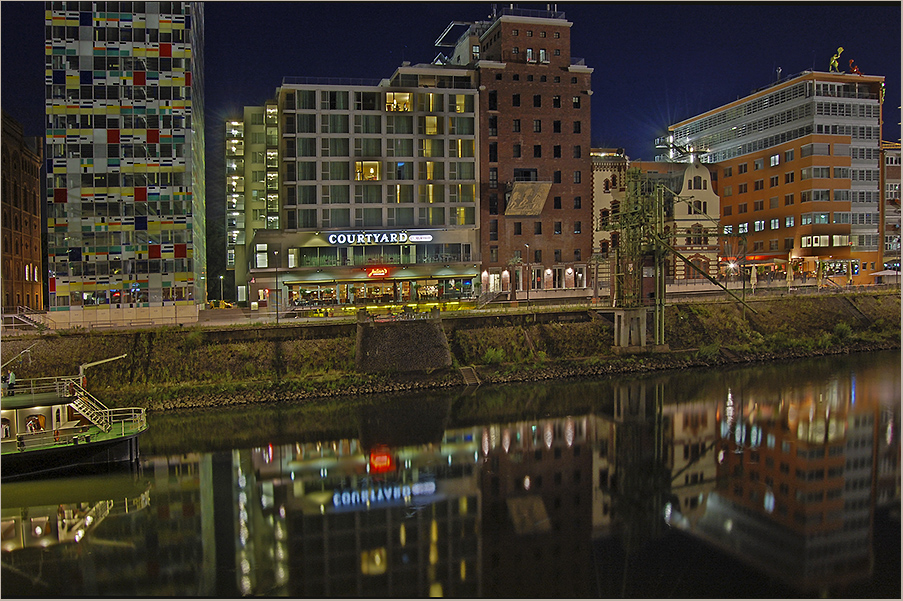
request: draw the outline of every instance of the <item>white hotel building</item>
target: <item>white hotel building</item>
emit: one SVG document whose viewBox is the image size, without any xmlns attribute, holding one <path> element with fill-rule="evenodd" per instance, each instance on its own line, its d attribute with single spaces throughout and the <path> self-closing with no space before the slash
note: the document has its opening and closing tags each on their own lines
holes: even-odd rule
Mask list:
<svg viewBox="0 0 903 601">
<path fill-rule="evenodd" d="M 272 308 L 276 289 L 280 307 L 331 304 L 350 306 L 380 302 L 451 301 L 472 296 L 479 281 L 479 230 L 476 187 L 479 175 L 475 149 L 478 132 L 477 91 L 472 70 L 436 65 L 402 65 L 391 78 L 372 82 L 285 78 L 274 99 L 261 107 L 246 107 L 242 120 L 226 121 L 227 233 L 227 268 L 234 271 L 238 301 Z"/>
</svg>

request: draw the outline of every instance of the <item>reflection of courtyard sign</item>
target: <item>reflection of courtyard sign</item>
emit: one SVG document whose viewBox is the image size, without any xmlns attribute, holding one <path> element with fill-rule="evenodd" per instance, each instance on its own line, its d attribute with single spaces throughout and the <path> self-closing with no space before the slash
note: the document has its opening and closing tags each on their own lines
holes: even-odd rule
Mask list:
<svg viewBox="0 0 903 601">
<path fill-rule="evenodd" d="M 392 243 L 406 243 L 409 239 L 407 232 L 353 232 L 351 233 L 337 233 L 331 234 L 327 237 L 328 243 L 335 245 L 362 245 Z"/>
<path fill-rule="evenodd" d="M 408 484 L 394 484 L 376 485 L 370 488 L 360 490 L 335 492 L 333 496 L 333 506 L 338 507 L 346 507 L 370 503 L 380 503 L 404 500 L 414 496 L 420 496 L 434 494 L 436 490 L 436 483 L 431 481 Z"/>
<path fill-rule="evenodd" d="M 384 267 L 375 267 L 367 269 L 367 277 L 380 277 L 387 276 L 389 272 L 388 268 Z"/>
</svg>

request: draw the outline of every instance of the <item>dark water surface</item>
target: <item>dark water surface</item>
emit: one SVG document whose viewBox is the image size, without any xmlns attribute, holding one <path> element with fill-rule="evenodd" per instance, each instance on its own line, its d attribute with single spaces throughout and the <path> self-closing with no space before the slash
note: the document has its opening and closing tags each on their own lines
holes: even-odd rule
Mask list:
<svg viewBox="0 0 903 601">
<path fill-rule="evenodd" d="M 636 598 L 875 597 L 900 598 L 900 352 L 893 351 L 727 369 L 421 393 L 315 408 L 301 405 L 150 415 L 140 471 L 4 484 L 1 489 L 3 597 L 237 597 L 242 595 L 308 597 L 632 597 Z"/>
</svg>

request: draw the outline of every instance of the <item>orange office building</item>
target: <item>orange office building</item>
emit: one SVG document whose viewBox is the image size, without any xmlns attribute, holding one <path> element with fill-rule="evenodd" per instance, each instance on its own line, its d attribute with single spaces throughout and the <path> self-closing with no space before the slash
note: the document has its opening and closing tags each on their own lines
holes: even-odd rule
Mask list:
<svg viewBox="0 0 903 601">
<path fill-rule="evenodd" d="M 717 183 L 721 204 L 720 258 L 724 271 L 754 267 L 784 278 L 789 262 L 794 278 L 814 278 L 828 286 L 828 279 L 839 285 L 875 283 L 870 274 L 883 268 L 883 236 L 880 228 L 883 203 L 880 179 L 882 110 L 884 77 L 808 71 L 780 81 L 736 101 L 669 127 L 669 137 L 659 140 L 659 145 L 669 148 L 669 154 L 659 160 L 717 162 Z"/>
</svg>

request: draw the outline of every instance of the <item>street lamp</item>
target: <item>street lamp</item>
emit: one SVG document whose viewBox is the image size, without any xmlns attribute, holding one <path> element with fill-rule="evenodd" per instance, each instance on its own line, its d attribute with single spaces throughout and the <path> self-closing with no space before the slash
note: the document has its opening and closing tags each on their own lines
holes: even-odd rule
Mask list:
<svg viewBox="0 0 903 601">
<path fill-rule="evenodd" d="M 529 309 L 530 303 L 529 296 L 529 292 L 532 278 L 529 257 L 529 244 L 525 243 L 524 247 L 525 245 L 527 255 L 525 263 L 526 264 L 525 283 L 526 296 L 527 306 Z"/>
<path fill-rule="evenodd" d="M 224 301 L 223 284 L 223 280 L 224 276 L 219 274 L 220 288 L 221 296 L 220 294 L 221 301 Z"/>
</svg>

